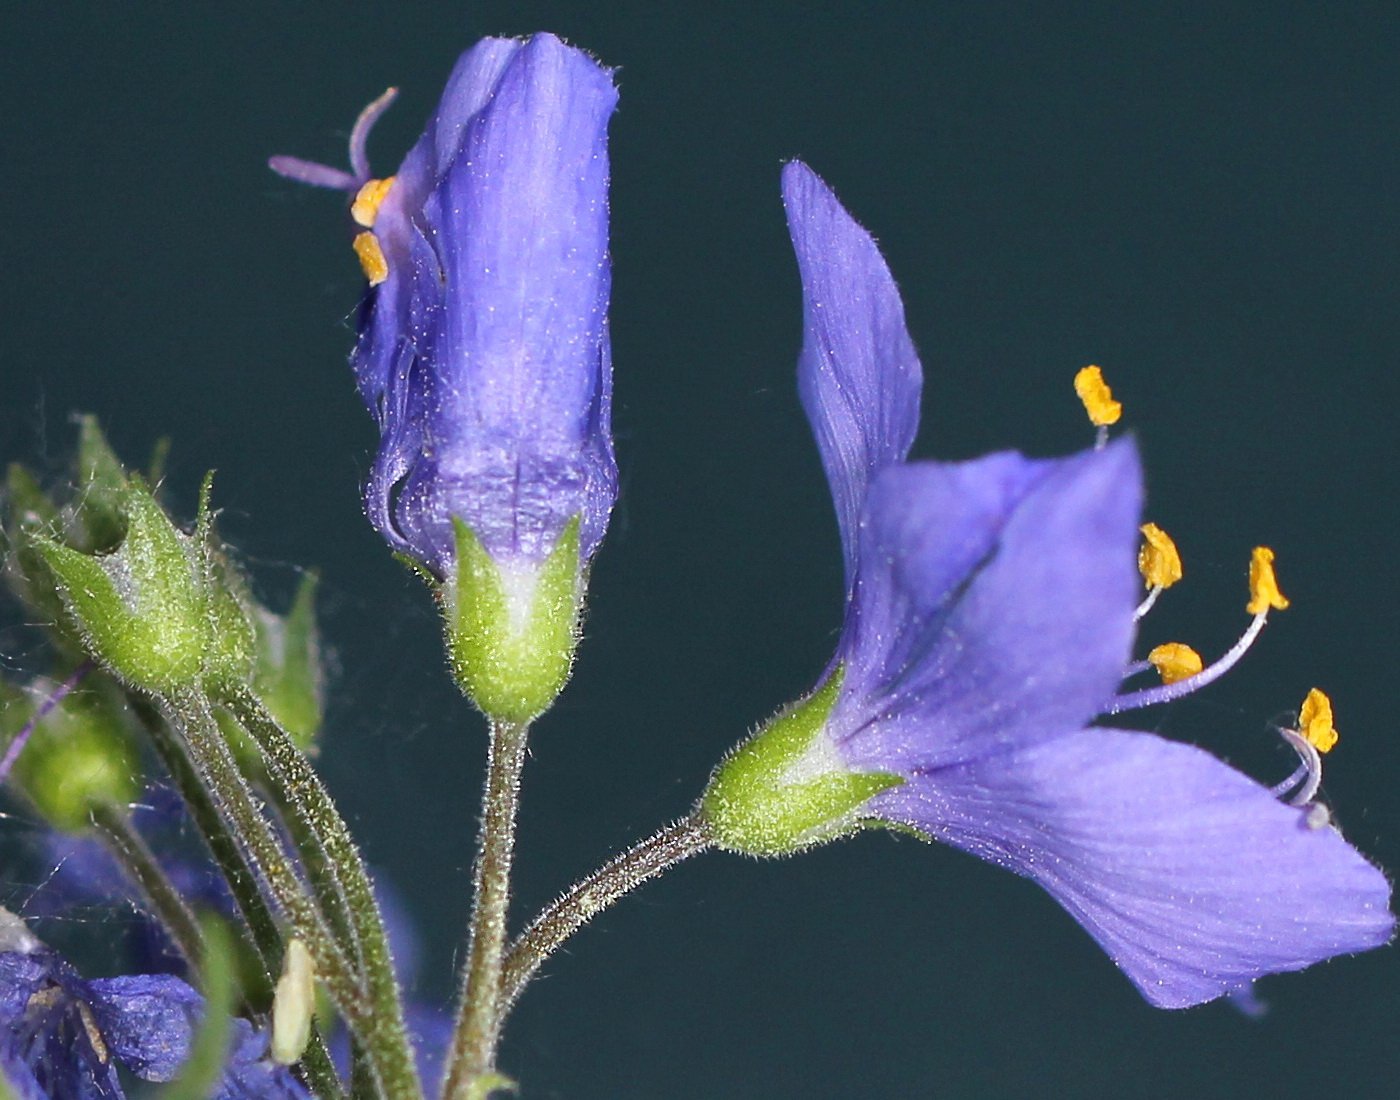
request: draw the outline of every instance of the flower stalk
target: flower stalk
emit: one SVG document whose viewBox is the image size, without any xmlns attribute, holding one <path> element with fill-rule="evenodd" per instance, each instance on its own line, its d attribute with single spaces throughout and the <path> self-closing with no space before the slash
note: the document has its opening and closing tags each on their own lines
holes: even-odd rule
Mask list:
<svg viewBox="0 0 1400 1100">
<path fill-rule="evenodd" d="M 501 1014 L 508 1012 L 544 961 L 587 922 L 635 889 L 679 863 L 715 845 L 697 812 L 667 826 L 599 867 L 575 884 L 540 913 L 512 944 L 504 963 L 500 996 Z"/>
<path fill-rule="evenodd" d="M 297 822 L 292 832 L 300 842 L 304 862 L 313 863 L 323 872 L 320 883 L 314 883 L 323 912 L 338 907 L 348 918 L 352 942 L 341 946 L 355 954 L 377 1015 L 395 1022 L 396 1029 L 403 1031 L 403 1010 L 393 972 L 392 955 L 372 883 L 348 827 L 316 772 L 292 740 L 251 691 L 244 688 L 229 692 L 224 701 L 257 743 L 282 802 L 290 808 Z"/>
<path fill-rule="evenodd" d="M 315 964 L 316 973 L 352 1032 L 363 1046 L 373 1068 L 378 1092 L 389 1100 L 417 1100 L 422 1094 L 401 1013 L 384 1013 L 334 937 L 316 901 L 310 896 L 267 819 L 261 814 L 252 791 L 223 738 L 209 700 L 199 691 L 188 690 L 175 693 L 165 704 L 172 722 L 183 734 L 193 762 L 231 831 L 245 848 L 246 855 L 289 920 L 293 934 L 305 943 Z"/>
<path fill-rule="evenodd" d="M 470 927 L 470 942 L 443 1089 L 444 1100 L 474 1100 L 488 1094 L 507 1000 L 502 999 L 502 981 L 520 782 L 528 739 L 529 724 L 493 720 L 490 731 L 487 780 L 483 794 L 481 831 L 475 870 L 475 898 Z"/>
</svg>

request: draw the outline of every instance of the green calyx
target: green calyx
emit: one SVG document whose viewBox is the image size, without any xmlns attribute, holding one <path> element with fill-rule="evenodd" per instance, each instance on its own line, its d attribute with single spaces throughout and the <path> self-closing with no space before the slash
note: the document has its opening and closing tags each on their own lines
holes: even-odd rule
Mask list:
<svg viewBox="0 0 1400 1100">
<path fill-rule="evenodd" d="M 125 534 L 115 551 L 94 557 L 45 535 L 32 542 L 56 580 L 63 601 L 91 653 L 130 685 L 159 695 L 207 679 L 216 683 L 246 678 L 252 666 L 253 634 L 236 592 L 220 578 L 213 559 L 208 478 L 202 491 L 196 532 L 187 536 L 173 524 L 142 479 L 131 477 L 119 496 Z"/>
<path fill-rule="evenodd" d="M 579 633 L 583 586 L 580 556 L 580 523 L 577 515 L 568 523 L 549 555 L 537 565 L 500 565 L 488 553 L 472 529 L 459 518 L 454 518 L 456 570 L 440 588 L 449 665 L 459 686 L 483 713 L 497 721 L 528 722 L 547 710 L 568 680 Z"/>
<path fill-rule="evenodd" d="M 756 856 L 783 856 L 845 835 L 861 827 L 859 808 L 873 796 L 904 781 L 899 776 L 880 772 L 852 772 L 844 768 L 823 733 L 839 693 L 843 672 L 839 667 L 815 693 L 784 710 L 718 766 L 699 804 L 709 832 L 720 848 Z"/>
</svg>

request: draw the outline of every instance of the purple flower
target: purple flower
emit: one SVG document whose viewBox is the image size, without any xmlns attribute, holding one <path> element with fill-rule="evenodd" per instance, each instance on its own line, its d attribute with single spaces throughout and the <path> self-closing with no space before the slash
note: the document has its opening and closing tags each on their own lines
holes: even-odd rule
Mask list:
<svg viewBox="0 0 1400 1100">
<path fill-rule="evenodd" d="M 956 464 L 905 461 L 917 424 L 921 369 L 905 327 L 898 291 L 873 241 L 806 165 L 792 162 L 783 172 L 784 196 L 804 287 L 805 339 L 799 366 L 800 391 L 833 490 L 845 559 L 847 610 L 840 642 L 818 692 L 770 724 L 788 743 L 768 773 L 754 764 L 766 730 L 718 770 L 703 807 L 725 843 L 732 819 L 759 839 L 727 846 L 777 851 L 769 819 L 739 803 L 789 798 L 804 833 L 791 838 L 786 850 L 868 823 L 904 826 L 1035 880 L 1076 918 L 1154 1005 L 1190 1006 L 1247 986 L 1256 977 L 1385 944 L 1393 933 L 1387 878 L 1347 844 L 1316 805 L 1291 803 L 1201 750 L 1149 734 L 1090 726 L 1098 716 L 1161 700 L 1218 676 L 1219 665 L 1180 685 L 1120 696 L 1121 681 L 1144 666 L 1131 663 L 1139 582 L 1135 571 L 1142 490 L 1138 456 L 1131 439 L 1061 460 L 1032 460 L 1010 452 Z M 746 771 L 789 794 L 751 796 L 725 773 Z M 842 819 L 826 821 L 818 803 L 845 790 Z"/>
<path fill-rule="evenodd" d="M 575 517 L 579 520 L 579 561 L 586 564 L 601 540 L 616 493 L 617 472 L 610 433 L 611 372 L 606 314 L 609 296 L 606 128 L 618 96 L 609 70 L 547 33 L 526 40 L 486 39 L 460 57 L 429 126 L 391 180 L 371 180 L 364 152 L 367 131 L 392 96 L 387 95 L 367 109 L 351 138 L 352 174 L 279 156 L 271 167 L 295 179 L 357 192 L 351 214 L 364 229 L 355 244 L 371 285 L 352 359 L 359 390 L 382 431 L 379 450 L 366 490 L 366 512 L 389 543 L 445 580 L 454 574 L 454 518 L 463 521 L 496 562 L 540 565 Z"/>
<path fill-rule="evenodd" d="M 21 1100 L 120 1100 L 125 1096 L 118 1074 L 119 1065 L 143 1081 L 173 1081 L 188 1056 L 204 1003 L 198 991 L 172 975 L 146 974 L 87 980 L 55 952 L 36 939 L 16 916 L 0 909 L 0 1072 Z M 234 1041 L 214 1100 L 309 1100 L 310 1095 L 288 1070 L 265 1060 L 267 1039 L 244 1020 L 235 1020 Z"/>
</svg>

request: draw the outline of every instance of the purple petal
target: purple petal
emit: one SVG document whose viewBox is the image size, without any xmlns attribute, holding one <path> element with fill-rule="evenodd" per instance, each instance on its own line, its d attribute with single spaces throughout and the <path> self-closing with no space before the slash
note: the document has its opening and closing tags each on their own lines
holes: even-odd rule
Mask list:
<svg viewBox="0 0 1400 1100">
<path fill-rule="evenodd" d="M 789 227 L 801 274 L 804 303 L 804 340 L 798 368 L 799 392 L 815 436 L 834 499 L 842 539 L 848 589 L 854 576 L 858 520 L 868 484 L 879 470 L 906 457 L 917 432 L 922 370 L 906 328 L 902 303 L 890 273 L 871 236 L 853 220 L 827 185 L 800 160 L 786 164 L 781 180 Z"/>
<path fill-rule="evenodd" d="M 1132 614 L 1139 584 L 1134 564 L 1141 495 L 1141 474 L 1135 445 L 1129 440 L 1062 460 L 1030 460 L 1007 452 L 960 464 L 917 463 L 888 469 L 872 485 L 860 533 L 861 565 L 837 658 L 846 672 L 830 731 L 853 768 L 907 772 L 982 756 L 995 749 L 1076 730 L 1096 716 L 1121 679 L 1134 635 Z"/>
<path fill-rule="evenodd" d="M 1161 1007 L 1184 1007 L 1213 999 L 1265 974 L 1297 970 L 1327 958 L 1384 945 L 1394 934 L 1387 879 L 1330 827 L 1310 829 L 1303 810 L 1281 803 L 1257 783 L 1197 748 L 1151 735 L 1093 728 L 1010 752 L 911 777 L 907 784 L 879 795 L 871 805 L 878 817 L 905 824 L 1040 883 L 1089 931 L 1150 1002 Z"/>
<path fill-rule="evenodd" d="M 224 1071 L 212 1100 L 313 1100 L 310 1092 L 298 1081 L 289 1068 L 273 1063 L 268 1056 L 268 1035 L 266 1031 L 255 1031 L 246 1019 L 233 1019 L 233 1034 Z"/>
<path fill-rule="evenodd" d="M 430 271 L 435 279 L 439 266 L 418 222 L 425 201 L 448 170 L 460 149 L 463 129 L 489 102 L 505 65 L 523 45 L 519 40 L 488 38 L 464 53 L 455 65 L 434 116 L 395 174 L 395 180 L 378 212 L 374 227 L 389 266 L 386 281 L 372 291 L 363 309 L 360 335 L 351 361 L 361 394 L 378 423 L 383 436 L 374 472 L 366 489 L 367 508 L 376 526 L 402 551 L 412 551 L 395 533 L 388 508 L 391 490 L 408 470 L 422 440 L 423 402 L 410 411 L 415 379 L 422 377 L 422 370 L 414 371 L 414 344 L 425 338 L 429 319 L 413 292 L 424 288 L 420 271 Z"/>
<path fill-rule="evenodd" d="M 49 1100 L 49 1097 L 39 1083 L 33 1071 L 26 1063 L 20 1051 L 20 1045 L 11 1035 L 0 1035 L 0 1071 L 15 1100 Z"/>
<path fill-rule="evenodd" d="M 95 980 L 88 983 L 91 1007 L 109 1047 L 120 1061 L 137 1076 L 147 1081 L 168 1081 L 173 1079 L 188 1056 L 197 1019 L 203 1008 L 203 1000 L 199 993 L 182 980 L 168 975 L 137 975 Z"/>
</svg>

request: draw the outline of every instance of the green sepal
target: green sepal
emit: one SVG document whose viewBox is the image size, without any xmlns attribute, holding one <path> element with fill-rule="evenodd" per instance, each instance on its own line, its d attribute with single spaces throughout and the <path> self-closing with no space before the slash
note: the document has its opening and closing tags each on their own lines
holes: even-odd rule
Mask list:
<svg viewBox="0 0 1400 1100">
<path fill-rule="evenodd" d="M 248 683 L 253 676 L 256 660 L 256 633 L 251 610 L 254 603 L 242 574 L 222 550 L 213 531 L 212 484 L 214 475 L 211 470 L 202 481 L 195 531 L 193 538 L 198 561 L 197 570 L 205 585 L 211 644 L 205 654 L 204 677 L 212 689 L 230 688 Z"/>
<path fill-rule="evenodd" d="M 14 765 L 13 780 L 29 796 L 42 816 L 59 830 L 74 833 L 87 829 L 91 807 L 99 803 L 128 804 L 139 796 L 138 753 L 134 745 L 132 723 L 123 695 L 111 679 L 93 673 L 80 690 L 64 696 L 36 726 Z M 3 726 L 7 741 L 20 731 L 44 699 L 6 688 Z"/>
<path fill-rule="evenodd" d="M 303 575 L 288 613 L 280 617 L 255 602 L 249 606 L 256 635 L 256 657 L 252 685 L 263 704 L 301 750 L 309 752 L 320 729 L 323 716 L 323 680 L 319 638 L 314 606 L 318 577 L 313 571 Z"/>
<path fill-rule="evenodd" d="M 31 472 L 21 464 L 11 464 L 7 469 L 5 492 L 6 508 L 3 527 L 3 553 L 5 577 L 11 592 L 34 612 L 34 618 L 45 623 L 59 623 L 63 616 L 63 603 L 57 591 L 54 577 L 35 544 L 36 537 L 57 535 L 62 529 L 61 515 L 57 506 L 44 492 Z"/>
<path fill-rule="evenodd" d="M 142 479 L 132 477 L 121 501 L 127 524 L 126 537 L 115 552 L 99 557 L 88 556 L 48 537 L 36 538 L 34 545 L 56 577 L 66 606 L 79 628 L 91 653 L 133 686 L 158 693 L 195 683 L 202 671 L 205 656 L 212 642 L 201 542 L 180 533 L 161 508 Z"/>
<path fill-rule="evenodd" d="M 129 483 L 126 471 L 108 442 L 95 416 L 86 413 L 78 418 L 79 432 L 76 459 L 77 489 L 73 520 L 70 526 L 68 541 L 72 546 L 94 553 L 110 552 L 121 543 L 126 530 L 127 519 L 125 506 Z"/>
<path fill-rule="evenodd" d="M 449 666 L 460 688 L 491 719 L 526 723 L 548 709 L 568 679 L 578 638 L 583 586 L 580 558 L 580 520 L 576 515 L 566 526 L 549 555 L 537 566 L 499 566 L 466 523 L 454 516 L 456 570 L 441 588 Z"/>
<path fill-rule="evenodd" d="M 861 827 L 859 808 L 873 796 L 904 781 L 897 775 L 880 772 L 855 772 L 844 769 L 831 746 L 823 746 L 824 729 L 839 694 L 843 671 L 839 667 L 816 692 L 780 713 L 718 766 L 701 800 L 701 811 L 710 835 L 721 848 L 755 856 L 782 856 L 847 834 Z"/>
</svg>

